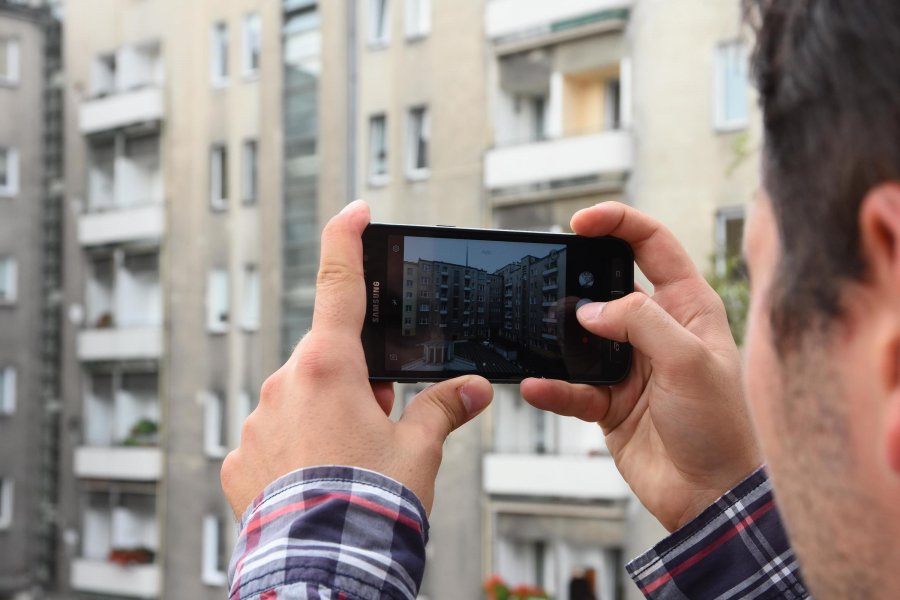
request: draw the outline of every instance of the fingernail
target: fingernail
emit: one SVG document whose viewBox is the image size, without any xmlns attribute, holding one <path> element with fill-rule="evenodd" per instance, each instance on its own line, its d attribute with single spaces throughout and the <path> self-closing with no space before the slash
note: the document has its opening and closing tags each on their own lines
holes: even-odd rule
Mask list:
<svg viewBox="0 0 900 600">
<path fill-rule="evenodd" d="M 468 416 L 473 416 L 483 410 L 488 404 L 491 397 L 482 386 L 470 384 L 465 384 L 459 390 L 459 395 Z"/>
<path fill-rule="evenodd" d="M 577 310 L 577 317 L 582 321 L 595 321 L 600 317 L 607 303 L 599 302 L 594 302 L 583 306 Z"/>
</svg>

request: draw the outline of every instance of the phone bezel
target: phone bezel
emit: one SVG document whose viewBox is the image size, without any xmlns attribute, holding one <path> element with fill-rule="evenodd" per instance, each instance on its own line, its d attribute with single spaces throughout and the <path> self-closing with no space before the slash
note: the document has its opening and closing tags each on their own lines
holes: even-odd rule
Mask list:
<svg viewBox="0 0 900 600">
<path fill-rule="evenodd" d="M 368 226 L 363 235 L 364 266 L 366 287 L 366 315 L 362 338 L 369 374 L 370 381 L 389 381 L 401 383 L 435 382 L 465 374 L 461 372 L 445 371 L 437 372 L 433 375 L 418 371 L 390 371 L 385 367 L 386 333 L 388 325 L 400 322 L 402 310 L 401 306 L 391 307 L 385 295 L 388 289 L 388 241 L 391 236 L 410 236 L 455 239 L 476 239 L 494 241 L 546 243 L 558 243 L 572 246 L 575 240 L 584 240 L 584 244 L 600 243 L 619 250 L 612 257 L 623 261 L 627 266 L 623 275 L 623 292 L 627 294 L 634 290 L 634 256 L 632 248 L 622 239 L 610 237 L 587 238 L 568 233 L 558 233 L 470 228 L 373 223 Z M 625 353 L 620 373 L 600 379 L 566 378 L 565 381 L 600 385 L 612 385 L 620 382 L 628 376 L 632 361 L 631 347 L 625 344 Z M 484 376 L 494 383 L 518 383 L 527 378 L 540 375 L 527 375 L 508 377 Z M 380 284 L 378 297 L 376 299 L 373 285 L 377 280 Z M 378 313 L 378 323 L 372 323 L 376 305 Z M 416 373 L 412 377 L 403 373 Z M 610 300 L 602 297 L 597 300 Z"/>
</svg>

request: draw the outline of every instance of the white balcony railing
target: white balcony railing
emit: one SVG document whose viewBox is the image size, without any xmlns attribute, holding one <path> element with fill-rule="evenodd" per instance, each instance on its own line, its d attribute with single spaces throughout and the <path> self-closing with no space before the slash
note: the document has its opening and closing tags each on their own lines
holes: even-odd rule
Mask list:
<svg viewBox="0 0 900 600">
<path fill-rule="evenodd" d="M 150 204 L 134 207 L 114 207 L 102 212 L 93 212 L 80 215 L 78 223 L 78 232 L 79 242 L 84 246 L 92 246 L 135 241 L 159 241 L 163 236 L 165 229 L 164 207 L 160 204 Z"/>
<path fill-rule="evenodd" d="M 631 8 L 634 0 L 492 0 L 487 3 L 486 18 L 486 32 L 490 39 L 504 38 L 537 30 L 549 31 L 560 24 L 605 12 Z"/>
<path fill-rule="evenodd" d="M 80 447 L 75 450 L 74 463 L 75 476 L 82 478 L 120 480 L 127 481 L 155 481 L 160 478 L 162 465 L 162 455 L 159 448 L 99 447 Z"/>
<path fill-rule="evenodd" d="M 491 190 L 540 184 L 586 177 L 623 174 L 628 173 L 633 168 L 633 137 L 629 131 L 616 130 L 589 135 L 562 138 L 494 149 L 488 152 L 485 158 L 484 181 L 486 187 Z"/>
<path fill-rule="evenodd" d="M 486 492 L 494 495 L 527 496 L 582 499 L 622 500 L 629 497 L 629 488 L 617 470 L 612 458 L 607 456 L 579 456 L 523 454 L 486 454 L 483 461 L 483 485 Z"/>
<path fill-rule="evenodd" d="M 87 135 L 118 129 L 130 125 L 163 120 L 164 106 L 162 90 L 157 86 L 148 86 L 143 88 L 115 93 L 111 95 L 87 100 L 82 103 L 80 110 L 80 130 L 82 134 Z"/>
<path fill-rule="evenodd" d="M 138 598 L 158 598 L 161 590 L 160 579 L 160 567 L 155 564 L 122 566 L 106 561 L 83 559 L 75 559 L 71 566 L 71 587 L 78 591 Z"/>
<path fill-rule="evenodd" d="M 158 359 L 162 352 L 162 327 L 158 325 L 142 327 L 98 329 L 87 329 L 79 332 L 77 342 L 77 353 L 79 360 L 84 361 Z"/>
</svg>

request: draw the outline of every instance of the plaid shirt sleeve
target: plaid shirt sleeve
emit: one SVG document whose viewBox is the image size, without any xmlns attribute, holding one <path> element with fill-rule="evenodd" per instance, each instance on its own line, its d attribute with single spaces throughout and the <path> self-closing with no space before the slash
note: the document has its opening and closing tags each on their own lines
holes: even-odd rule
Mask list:
<svg viewBox="0 0 900 600">
<path fill-rule="evenodd" d="M 800 600 L 810 597 L 801 578 L 798 563 L 789 542 L 773 497 L 770 481 L 764 469 L 760 468 L 692 521 L 650 550 L 627 565 L 628 572 L 645 596 L 654 600 L 697 600 L 739 598 Z"/>
<path fill-rule="evenodd" d="M 338 599 L 355 600 L 415 600 L 423 576 L 428 525 L 425 510 L 416 496 L 399 483 L 375 472 L 351 467 L 325 466 L 298 470 L 282 477 L 264 490 L 248 509 L 241 520 L 241 532 L 229 566 L 230 600 Z"/>
</svg>

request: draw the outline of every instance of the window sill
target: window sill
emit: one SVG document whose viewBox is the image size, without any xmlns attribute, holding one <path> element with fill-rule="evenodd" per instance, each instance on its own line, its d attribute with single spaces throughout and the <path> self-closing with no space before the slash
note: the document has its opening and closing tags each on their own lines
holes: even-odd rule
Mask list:
<svg viewBox="0 0 900 600">
<path fill-rule="evenodd" d="M 746 130 L 748 127 L 748 121 L 741 121 L 743 122 L 725 123 L 718 123 L 714 125 L 714 130 L 716 134 L 730 134 L 740 132 Z"/>
<path fill-rule="evenodd" d="M 408 171 L 406 175 L 407 179 L 412 182 L 422 181 L 426 180 L 430 178 L 430 169 L 419 169 L 421 170 Z"/>
<path fill-rule="evenodd" d="M 225 90 L 229 87 L 229 81 L 225 80 L 219 81 L 214 80 L 210 82 L 210 86 L 212 91 L 217 92 Z"/>
<path fill-rule="evenodd" d="M 244 199 L 241 201 L 241 205 L 245 207 L 253 207 L 258 206 L 258 199 L 256 198 L 250 198 L 248 199 Z"/>
<path fill-rule="evenodd" d="M 211 460 L 222 460 L 227 456 L 228 452 L 227 448 L 223 447 L 218 448 L 206 448 L 205 453 L 206 457 Z"/>
<path fill-rule="evenodd" d="M 4 309 L 4 308 L 8 309 L 15 308 L 17 304 L 17 300 L 15 299 L 11 299 L 13 300 L 0 300 L 0 309 Z"/>
<path fill-rule="evenodd" d="M 227 577 L 225 573 L 217 571 L 218 572 L 204 572 L 201 578 L 204 585 L 215 587 L 221 587 L 227 583 Z"/>
<path fill-rule="evenodd" d="M 367 183 L 369 188 L 382 188 L 387 187 L 390 183 L 390 177 L 386 176 L 370 176 Z"/>
<path fill-rule="evenodd" d="M 19 88 L 19 80 L 0 79 L 0 88 Z"/>
<path fill-rule="evenodd" d="M 223 213 L 228 211 L 228 205 L 227 201 L 222 201 L 220 202 L 210 202 L 210 208 L 212 212 L 217 213 Z"/>
<path fill-rule="evenodd" d="M 260 81 L 260 74 L 259 70 L 250 72 L 246 72 L 242 74 L 242 81 L 245 83 L 254 83 Z"/>
<path fill-rule="evenodd" d="M 0 189 L 0 199 L 8 199 L 13 200 L 17 198 L 19 194 L 19 189 Z"/>
<path fill-rule="evenodd" d="M 383 40 L 369 40 L 367 44 L 367 48 L 372 51 L 384 50 L 388 48 L 390 42 L 388 38 Z"/>
<path fill-rule="evenodd" d="M 241 325 L 241 330 L 245 333 L 251 334 L 259 332 L 260 327 L 258 323 L 250 324 L 245 323 Z"/>
<path fill-rule="evenodd" d="M 408 44 L 413 44 L 425 41 L 430 35 L 430 31 L 425 32 L 407 33 L 405 39 Z"/>
<path fill-rule="evenodd" d="M 227 327 L 221 327 L 212 328 L 208 327 L 206 332 L 210 335 L 217 336 L 222 336 L 227 335 L 228 331 Z"/>
</svg>

